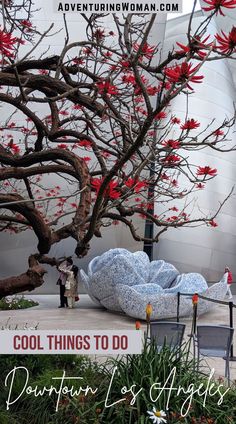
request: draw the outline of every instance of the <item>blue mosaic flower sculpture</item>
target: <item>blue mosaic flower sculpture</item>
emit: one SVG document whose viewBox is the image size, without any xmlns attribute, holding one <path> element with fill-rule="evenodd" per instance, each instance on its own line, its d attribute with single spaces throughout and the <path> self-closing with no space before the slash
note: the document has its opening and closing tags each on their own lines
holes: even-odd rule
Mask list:
<svg viewBox="0 0 236 424">
<path fill-rule="evenodd" d="M 177 291 L 185 294 L 200 293 L 208 297 L 214 298 L 219 300 L 224 298 L 227 290 L 227 274 L 225 274 L 222 280 L 209 288 L 206 281 L 202 275 L 197 273 L 179 274 L 178 270 L 172 265 L 162 260 L 150 261 L 146 253 L 140 251 L 132 253 L 125 249 L 119 248 L 109 250 L 100 256 L 96 257 L 89 263 L 88 270 L 88 275 L 81 269 L 81 277 L 87 292 L 93 301 L 109 310 L 123 312 L 132 317 L 141 319 L 145 319 L 146 313 L 146 304 L 150 302 L 153 308 L 152 319 L 159 319 L 175 317 L 177 309 Z M 189 316 L 192 312 L 192 301 L 191 296 L 181 297 L 180 308 L 180 316 Z M 201 301 L 199 305 L 199 312 L 204 313 L 216 304 L 206 301 Z"/>
</svg>

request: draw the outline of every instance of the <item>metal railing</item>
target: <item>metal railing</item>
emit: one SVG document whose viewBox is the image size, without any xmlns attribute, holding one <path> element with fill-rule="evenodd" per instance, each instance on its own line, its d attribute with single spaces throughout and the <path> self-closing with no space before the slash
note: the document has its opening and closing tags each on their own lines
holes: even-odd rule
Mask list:
<svg viewBox="0 0 236 424">
<path fill-rule="evenodd" d="M 233 320 L 234 316 L 233 314 L 233 310 L 236 306 L 233 302 L 234 301 L 223 301 L 210 298 L 209 298 L 197 293 L 184 293 L 178 292 L 177 295 L 177 322 L 179 322 L 180 314 L 180 302 L 181 296 L 190 297 L 192 298 L 195 295 L 197 295 L 199 299 L 202 299 L 210 302 L 219 304 L 227 306 L 229 309 L 229 325 L 232 329 L 233 327 Z M 193 306 L 192 327 L 192 336 L 196 335 L 197 317 L 198 303 L 194 303 Z M 232 343 L 231 349 L 230 360 L 232 361 L 236 361 L 236 357 L 234 357 L 234 347 Z"/>
</svg>

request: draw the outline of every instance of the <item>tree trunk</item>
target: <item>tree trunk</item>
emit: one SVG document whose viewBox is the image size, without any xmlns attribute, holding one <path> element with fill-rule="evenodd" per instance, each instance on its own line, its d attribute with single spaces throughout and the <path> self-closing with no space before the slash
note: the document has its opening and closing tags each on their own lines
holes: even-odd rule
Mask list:
<svg viewBox="0 0 236 424">
<path fill-rule="evenodd" d="M 9 277 L 4 279 L 0 280 L 0 299 L 6 296 L 15 294 L 20 292 L 27 291 L 31 291 L 40 286 L 44 283 L 44 275 L 47 271 L 40 265 L 32 254 L 29 259 L 29 267 L 27 271 L 21 275 Z"/>
</svg>

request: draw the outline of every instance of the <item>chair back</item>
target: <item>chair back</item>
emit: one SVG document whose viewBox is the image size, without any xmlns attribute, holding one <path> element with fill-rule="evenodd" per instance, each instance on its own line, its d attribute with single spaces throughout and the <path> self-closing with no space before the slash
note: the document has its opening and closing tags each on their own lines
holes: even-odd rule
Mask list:
<svg viewBox="0 0 236 424">
<path fill-rule="evenodd" d="M 233 328 L 227 326 L 213 325 L 197 325 L 197 341 L 198 349 L 199 353 L 206 356 L 227 357 L 229 356 L 233 338 L 234 330 Z"/>
<path fill-rule="evenodd" d="M 155 339 L 157 347 L 159 351 L 163 346 L 167 346 L 173 349 L 177 348 L 182 345 L 185 328 L 185 324 L 180 323 L 176 322 L 162 321 L 150 321 L 150 335 L 152 340 Z"/>
</svg>

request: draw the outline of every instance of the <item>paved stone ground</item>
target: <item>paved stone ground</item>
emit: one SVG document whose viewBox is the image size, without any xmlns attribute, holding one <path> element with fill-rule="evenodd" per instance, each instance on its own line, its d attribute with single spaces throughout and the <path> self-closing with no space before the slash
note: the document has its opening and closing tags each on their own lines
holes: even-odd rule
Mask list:
<svg viewBox="0 0 236 424">
<path fill-rule="evenodd" d="M 37 306 L 29 309 L 13 311 L 0 311 L 0 326 L 2 327 L 6 322 L 13 329 L 17 324 L 19 328 L 23 328 L 26 323 L 31 327 L 38 324 L 38 328 L 42 330 L 58 330 L 62 329 L 73 330 L 80 330 L 85 329 L 89 330 L 130 329 L 134 329 L 135 319 L 130 318 L 121 314 L 116 314 L 105 310 L 94 304 L 91 300 L 88 295 L 80 295 L 80 301 L 76 304 L 76 308 L 72 310 L 66 308 L 62 309 L 58 309 L 59 296 L 53 295 L 29 295 L 28 298 L 35 300 L 40 304 Z M 229 325 L 229 310 L 227 306 L 221 305 L 217 305 L 212 311 L 199 317 L 198 322 L 206 324 L 214 324 Z M 210 374 L 210 368 L 215 368 L 217 377 L 224 375 L 224 360 L 216 358 L 207 360 Z M 231 379 L 236 381 L 236 362 L 230 362 L 231 374 Z M 191 324 L 191 318 L 181 319 L 187 326 L 185 334 L 190 334 Z M 234 317 L 234 326 L 236 329 L 236 311 Z M 236 354 L 236 333 L 235 335 L 235 356 Z M 145 331 L 145 321 L 142 326 Z M 234 296 L 234 301 L 236 304 L 236 296 Z"/>
</svg>

